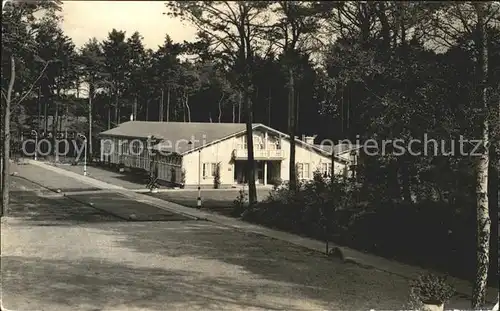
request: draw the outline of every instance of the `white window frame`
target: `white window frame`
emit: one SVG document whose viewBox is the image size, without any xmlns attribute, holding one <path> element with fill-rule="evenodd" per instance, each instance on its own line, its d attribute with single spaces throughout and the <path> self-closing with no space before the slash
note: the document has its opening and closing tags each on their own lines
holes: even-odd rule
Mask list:
<svg viewBox="0 0 500 311">
<path fill-rule="evenodd" d="M 215 177 L 216 167 L 217 169 L 217 163 L 211 162 L 205 162 L 204 164 L 203 162 L 202 173 L 204 179 L 213 178 Z"/>
<path fill-rule="evenodd" d="M 126 141 L 122 141 L 121 148 L 122 149 L 121 152 L 122 155 L 129 155 L 129 142 L 127 139 Z"/>
<path fill-rule="evenodd" d="M 297 170 L 296 175 L 297 173 L 297 178 L 302 179 L 303 173 L 303 164 L 301 163 L 297 163 Z"/>
<path fill-rule="evenodd" d="M 311 177 L 311 168 L 310 163 L 303 163 L 304 167 L 304 171 L 306 174 L 305 173 L 303 179 L 310 179 Z"/>
<path fill-rule="evenodd" d="M 298 178 L 301 179 L 309 179 L 311 178 L 311 174 L 310 163 L 297 163 L 297 171 L 296 173 Z"/>
<path fill-rule="evenodd" d="M 322 176 L 324 176 L 326 172 L 326 176 L 331 176 L 332 172 L 332 163 L 328 162 L 325 162 L 321 163 L 321 172 Z"/>
<path fill-rule="evenodd" d="M 253 140 L 254 150 L 263 150 L 265 145 L 264 142 L 264 138 L 259 135 L 255 134 L 253 134 Z M 244 150 L 248 149 L 247 139 L 246 135 L 243 135 L 241 139 L 242 143 L 241 142 L 242 148 Z"/>
<path fill-rule="evenodd" d="M 279 150 L 281 149 L 280 142 L 280 138 L 276 137 L 277 136 L 268 135 L 267 148 L 267 149 L 272 150 Z"/>
</svg>

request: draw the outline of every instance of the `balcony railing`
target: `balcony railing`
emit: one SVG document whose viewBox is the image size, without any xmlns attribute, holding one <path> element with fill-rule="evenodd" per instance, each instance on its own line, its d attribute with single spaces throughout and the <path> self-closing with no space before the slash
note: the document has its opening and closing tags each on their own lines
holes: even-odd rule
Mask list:
<svg viewBox="0 0 500 311">
<path fill-rule="evenodd" d="M 254 149 L 254 159 L 257 160 L 262 160 L 279 159 L 283 159 L 284 155 L 283 150 L 279 149 Z M 236 159 L 247 159 L 248 157 L 248 150 L 246 149 L 235 149 L 233 152 L 233 157 Z"/>
</svg>

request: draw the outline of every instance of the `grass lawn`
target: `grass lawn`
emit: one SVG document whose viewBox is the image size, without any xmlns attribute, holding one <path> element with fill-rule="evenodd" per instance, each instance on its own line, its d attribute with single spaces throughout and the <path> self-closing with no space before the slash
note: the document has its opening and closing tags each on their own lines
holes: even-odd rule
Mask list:
<svg viewBox="0 0 500 311">
<path fill-rule="evenodd" d="M 201 191 L 202 203 L 202 207 L 225 215 L 229 215 L 233 205 L 233 202 L 237 197 L 239 193 L 239 189 L 231 189 L 229 190 L 226 189 L 222 190 L 211 190 Z M 183 190 L 181 191 L 173 191 L 151 194 L 156 197 L 164 200 L 173 202 L 182 205 L 190 207 L 197 207 L 197 203 L 198 191 L 196 190 L 191 191 Z M 257 198 L 259 201 L 267 198 L 270 189 L 257 189 Z"/>
</svg>

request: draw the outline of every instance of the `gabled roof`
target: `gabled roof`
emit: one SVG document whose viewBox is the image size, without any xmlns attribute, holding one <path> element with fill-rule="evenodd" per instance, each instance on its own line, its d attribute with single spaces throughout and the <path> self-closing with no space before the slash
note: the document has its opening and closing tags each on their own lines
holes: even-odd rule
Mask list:
<svg viewBox="0 0 500 311">
<path fill-rule="evenodd" d="M 139 121 L 128 121 L 112 129 L 100 133 L 99 136 L 108 136 L 117 137 L 146 139 L 151 136 L 164 138 L 164 140 L 154 147 L 154 149 L 181 154 L 186 154 L 227 139 L 246 132 L 246 124 L 242 123 L 225 123 L 177 122 Z M 274 134 L 288 139 L 290 136 L 274 129 L 259 123 L 254 123 L 252 129 L 263 128 Z M 308 144 L 303 141 L 296 139 L 297 144 L 307 145 L 314 151 L 329 157 L 329 153 L 316 146 Z M 339 161 L 345 162 L 345 160 L 338 158 Z"/>
<path fill-rule="evenodd" d="M 198 147 L 203 144 L 207 144 L 238 132 L 245 130 L 245 124 L 237 123 L 204 123 L 192 122 L 188 123 L 182 122 L 136 121 L 129 121 L 121 124 L 117 127 L 103 132 L 98 135 L 103 136 L 108 136 L 146 139 L 150 136 L 161 137 L 165 139 L 162 150 L 168 151 L 165 145 L 170 142 L 172 150 L 182 154 L 187 151 Z M 188 145 L 188 141 L 194 141 L 194 145 Z"/>
<path fill-rule="evenodd" d="M 323 155 L 327 156 L 331 156 L 331 153 L 328 152 L 320 148 L 313 144 L 309 144 L 304 141 L 297 138 L 295 138 L 295 142 L 301 145 L 305 146 L 311 150 Z M 270 132 L 274 133 L 279 136 L 287 139 L 291 139 L 289 135 L 274 129 L 262 124 L 259 124 L 258 127 L 261 127 L 266 129 Z M 345 163 L 349 162 L 341 158 L 336 155 L 334 155 L 337 161 Z M 255 130 L 256 126 L 254 126 Z"/>
</svg>

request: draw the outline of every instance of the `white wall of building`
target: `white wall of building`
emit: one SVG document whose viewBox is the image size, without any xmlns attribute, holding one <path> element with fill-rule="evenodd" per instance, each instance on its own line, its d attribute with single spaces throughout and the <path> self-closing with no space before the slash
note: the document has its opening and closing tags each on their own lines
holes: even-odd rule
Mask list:
<svg viewBox="0 0 500 311">
<path fill-rule="evenodd" d="M 213 185 L 214 181 L 213 176 L 203 177 L 203 163 L 220 163 L 220 180 L 222 185 L 234 184 L 234 172 L 235 168 L 232 159 L 233 150 L 238 148 L 244 141 L 244 134 L 242 134 L 209 146 L 197 151 L 184 155 L 183 160 L 183 167 L 186 172 L 186 185 L 198 185 L 198 175 L 200 175 L 200 183 L 202 186 Z M 296 144 L 296 163 L 305 163 L 309 164 L 309 170 L 308 179 L 312 179 L 313 173 L 316 169 L 321 169 L 322 163 L 329 163 L 331 166 L 331 160 L 330 156 L 321 154 L 309 147 L 304 146 L 301 144 Z M 284 154 L 284 158 L 281 162 L 281 179 L 285 181 L 289 179 L 289 162 L 290 144 L 287 138 L 282 137 L 280 138 L 271 133 L 268 133 L 268 141 L 272 142 L 279 138 L 281 142 L 281 148 Z M 336 174 L 342 174 L 344 170 L 345 164 L 339 162 L 335 162 L 334 169 Z M 264 137 L 263 131 L 255 130 L 254 137 L 258 136 Z"/>
<path fill-rule="evenodd" d="M 310 147 L 302 144 L 296 143 L 295 160 L 296 163 L 309 163 L 309 173 L 305 175 L 306 179 L 312 179 L 314 171 L 318 169 L 321 170 L 324 162 L 327 166 L 331 167 L 331 157 L 326 155 L 321 154 Z M 290 143 L 288 139 L 282 139 L 282 147 L 284 150 L 285 160 L 281 164 L 281 175 L 283 180 L 289 180 L 289 167 Z M 334 164 L 334 170 L 335 174 L 343 174 L 345 164 L 335 161 Z"/>
<path fill-rule="evenodd" d="M 232 152 L 236 147 L 238 139 L 234 137 L 228 139 L 201 149 L 201 151 L 197 151 L 184 155 L 183 160 L 183 167 L 186 173 L 185 178 L 186 185 L 198 185 L 198 175 L 200 175 L 200 185 L 214 185 L 214 180 L 212 176 L 203 177 L 203 170 L 202 172 L 203 163 L 220 163 L 220 178 L 221 184 L 232 184 L 234 181 L 234 164 L 232 164 Z M 201 167 L 199 164 L 201 161 Z"/>
</svg>

